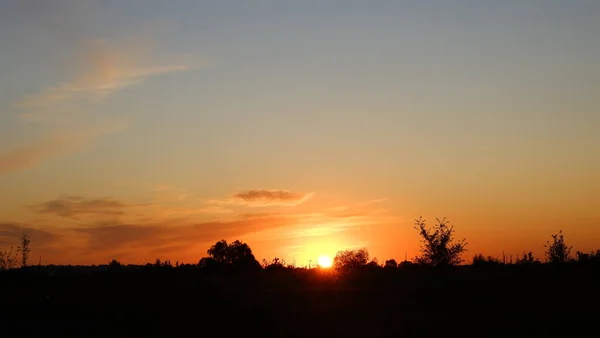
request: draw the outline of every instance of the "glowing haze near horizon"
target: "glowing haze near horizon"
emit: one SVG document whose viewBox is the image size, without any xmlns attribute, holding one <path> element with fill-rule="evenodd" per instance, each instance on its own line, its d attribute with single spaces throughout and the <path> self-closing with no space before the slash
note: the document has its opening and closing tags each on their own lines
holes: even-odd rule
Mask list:
<svg viewBox="0 0 600 338">
<path fill-rule="evenodd" d="M 196 263 L 217 240 L 247 241 L 258 259 L 278 257 L 301 266 L 342 249 L 364 247 L 381 260 L 416 256 L 420 242 L 411 220 L 422 215 L 432 224 L 436 217 L 447 217 L 469 244 L 466 259 L 479 252 L 494 256 L 530 251 L 541 257 L 545 241 L 561 229 L 576 251 L 600 247 L 600 1 L 252 1 L 8 1 L 0 3 L 0 249 L 17 243 L 23 228 L 32 236 L 32 261 L 59 264 L 103 264 L 116 257 L 124 263 L 144 263 L 158 258 Z"/>
</svg>

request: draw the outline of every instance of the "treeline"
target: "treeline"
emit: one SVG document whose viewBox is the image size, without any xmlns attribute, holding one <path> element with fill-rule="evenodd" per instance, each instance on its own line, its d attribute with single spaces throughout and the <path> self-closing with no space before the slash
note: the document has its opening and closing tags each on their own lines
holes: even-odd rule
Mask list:
<svg viewBox="0 0 600 338">
<path fill-rule="evenodd" d="M 130 271 L 139 270 L 189 269 L 213 272 L 226 272 L 277 271 L 301 269 L 325 269 L 317 264 L 299 268 L 293 264 L 287 264 L 284 260 L 277 257 L 270 260 L 263 259 L 261 263 L 256 259 L 249 245 L 238 240 L 228 243 L 224 240 L 217 242 L 207 250 L 208 256 L 200 259 L 197 264 L 183 263 L 157 260 L 153 263 L 142 265 L 125 265 L 115 259 L 105 265 L 83 266 L 28 266 L 31 238 L 24 232 L 17 250 L 0 251 L 0 271 L 14 269 L 19 267 L 23 270 L 42 272 L 49 270 L 58 270 L 72 272 L 92 272 L 100 270 L 113 271 L 126 270 Z M 333 260 L 332 272 L 347 273 L 361 270 L 382 268 L 391 269 L 410 267 L 440 268 L 462 265 L 466 261 L 462 258 L 467 250 L 466 238 L 456 239 L 454 227 L 445 219 L 437 219 L 437 223 L 429 228 L 423 218 L 415 219 L 414 228 L 420 233 L 422 243 L 419 255 L 411 260 L 406 259 L 399 263 L 394 259 L 389 259 L 381 263 L 375 258 L 371 259 L 367 249 L 346 250 L 338 251 Z M 551 239 L 545 243 L 544 263 L 530 252 L 525 252 L 513 260 L 513 256 L 494 257 L 475 254 L 470 262 L 471 267 L 484 267 L 517 265 L 521 266 L 577 264 L 592 265 L 600 265 L 600 250 L 589 252 L 578 251 L 572 254 L 573 247 L 567 244 L 563 234 L 560 230 L 558 234 L 551 234 Z"/>
</svg>

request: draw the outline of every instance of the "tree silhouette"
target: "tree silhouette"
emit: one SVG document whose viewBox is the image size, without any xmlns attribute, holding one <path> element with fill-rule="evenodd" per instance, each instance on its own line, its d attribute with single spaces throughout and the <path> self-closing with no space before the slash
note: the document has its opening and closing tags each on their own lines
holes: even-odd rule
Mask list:
<svg viewBox="0 0 600 338">
<path fill-rule="evenodd" d="M 217 265 L 222 266 L 230 266 L 237 269 L 251 269 L 260 268 L 260 263 L 255 258 L 250 247 L 246 244 L 237 240 L 229 244 L 224 239 L 212 245 L 207 251 L 210 260 L 206 260 L 205 258 L 201 259 L 199 263 L 201 267 L 205 266 L 205 267 Z M 214 263 L 210 261 L 211 259 Z"/>
<path fill-rule="evenodd" d="M 20 249 L 21 253 L 21 261 L 22 267 L 26 267 L 29 256 L 30 251 L 30 247 L 29 246 L 31 241 L 28 234 L 24 231 L 21 237 L 21 245 Z"/>
<path fill-rule="evenodd" d="M 552 244 L 549 240 L 545 246 L 546 250 L 545 253 L 547 261 L 550 263 L 563 263 L 569 261 L 571 258 L 570 253 L 573 246 L 567 246 L 561 229 L 558 234 L 552 234 Z"/>
<path fill-rule="evenodd" d="M 424 219 L 421 217 L 415 220 L 415 227 L 419 232 L 422 238 L 423 245 L 421 247 L 421 256 L 415 259 L 417 263 L 427 265 L 438 266 L 459 265 L 462 261 L 461 254 L 466 251 L 466 238 L 456 242 L 454 240 L 454 227 L 447 222 L 445 218 L 441 219 L 437 218 L 437 224 L 430 230 L 426 225 Z"/>
<path fill-rule="evenodd" d="M 230 257 L 228 252 L 229 248 L 228 244 L 225 240 L 221 240 L 212 246 L 211 247 L 207 252 L 212 259 L 216 262 L 221 264 L 225 264 L 230 263 L 229 258 Z"/>
<path fill-rule="evenodd" d="M 109 271 L 118 271 L 122 269 L 123 267 L 123 266 L 118 260 L 114 259 L 109 262 L 108 267 Z"/>
<path fill-rule="evenodd" d="M 241 262 L 245 262 L 256 261 L 251 249 L 246 243 L 243 243 L 238 240 L 228 245 L 228 250 L 229 260 L 231 264 L 237 264 Z"/>
<path fill-rule="evenodd" d="M 214 259 L 210 257 L 203 257 L 205 258 L 201 258 L 198 264 L 199 267 L 203 269 L 215 269 L 222 265 L 223 264 L 219 263 Z"/>
<path fill-rule="evenodd" d="M 362 248 L 364 249 L 338 251 L 333 261 L 333 266 L 336 271 L 344 271 L 349 272 L 358 270 L 358 269 L 367 265 L 369 261 L 369 254 L 366 248 Z"/>
<path fill-rule="evenodd" d="M 384 267 L 389 268 L 396 268 L 398 265 L 395 259 L 390 259 L 385 261 Z"/>
</svg>

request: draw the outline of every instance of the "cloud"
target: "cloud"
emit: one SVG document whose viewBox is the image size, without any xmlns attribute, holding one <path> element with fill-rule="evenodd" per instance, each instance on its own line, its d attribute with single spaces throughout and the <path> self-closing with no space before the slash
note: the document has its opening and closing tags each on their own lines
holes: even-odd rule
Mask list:
<svg viewBox="0 0 600 338">
<path fill-rule="evenodd" d="M 288 190 L 274 189 L 258 189 L 256 190 L 251 190 L 240 192 L 225 200 L 215 200 L 209 201 L 209 203 L 216 204 L 238 204 L 253 207 L 276 206 L 295 206 L 303 203 L 312 197 L 314 193 L 309 193 L 293 192 Z"/>
<path fill-rule="evenodd" d="M 1 249 L 12 246 L 17 247 L 20 243 L 20 238 L 24 231 L 29 235 L 32 244 L 37 248 L 46 247 L 54 243 L 59 238 L 55 235 L 42 229 L 37 229 L 24 225 L 15 223 L 5 222 L 0 224 L 0 245 Z"/>
<path fill-rule="evenodd" d="M 386 198 L 378 198 L 380 199 L 375 199 L 360 203 L 358 204 L 361 206 L 367 206 L 369 205 L 382 203 L 387 202 L 390 200 Z"/>
<path fill-rule="evenodd" d="M 221 205 L 197 205 L 183 206 L 163 205 L 153 201 L 147 204 L 137 204 L 110 198 L 87 198 L 79 196 L 65 196 L 29 206 L 30 209 L 42 215 L 60 216 L 66 224 L 50 224 L 44 219 L 36 220 L 36 225 L 45 224 L 44 231 L 38 235 L 44 243 L 39 252 L 48 262 L 77 264 L 104 263 L 113 258 L 120 259 L 127 263 L 144 263 L 163 256 L 173 260 L 196 261 L 203 256 L 210 245 L 221 239 L 231 240 L 240 239 L 252 243 L 270 241 L 271 246 L 287 242 L 309 242 L 356 233 L 367 231 L 373 226 L 397 223 L 396 219 L 379 209 L 370 208 L 371 203 L 360 203 L 344 208 L 326 208 L 321 212 L 298 212 L 296 208 L 270 212 L 238 213 Z M 253 190 L 235 194 L 245 203 L 266 203 L 294 203 L 305 199 L 311 195 L 280 190 L 265 190 L 270 193 L 255 193 L 261 190 Z M 17 243 L 22 229 L 18 226 L 0 228 L 0 244 Z"/>
<path fill-rule="evenodd" d="M 242 214 L 237 215 L 241 218 L 256 218 L 269 217 L 278 215 L 282 215 L 279 213 L 245 213 L 243 214 Z"/>
<path fill-rule="evenodd" d="M 196 207 L 172 207 L 158 204 L 148 205 L 153 208 L 147 211 L 152 217 L 162 219 L 167 218 L 180 221 L 184 220 L 188 220 L 193 217 L 200 217 L 209 215 L 224 214 L 228 214 L 232 213 L 232 210 L 218 205 L 214 206 Z"/>
<path fill-rule="evenodd" d="M 281 216 L 265 217 L 247 219 L 238 219 L 223 221 L 200 222 L 196 223 L 191 222 L 181 226 L 171 226 L 169 220 L 153 223 L 143 224 L 112 222 L 103 222 L 90 227 L 72 229 L 73 231 L 86 236 L 85 254 L 89 255 L 100 252 L 104 254 L 127 249 L 135 250 L 139 249 L 155 251 L 170 247 L 176 252 L 176 248 L 183 250 L 199 244 L 215 241 L 225 238 L 230 239 L 239 237 L 249 233 L 286 226 L 292 224 L 293 219 Z"/>
<path fill-rule="evenodd" d="M 68 55 L 76 55 L 74 61 L 70 63 L 71 68 L 64 73 L 76 73 L 72 78 L 43 89 L 39 92 L 26 96 L 13 105 L 20 110 L 17 115 L 22 119 L 32 122 L 53 125 L 60 125 L 62 129 L 52 132 L 29 144 L 14 148 L 0 155 L 0 174 L 24 169 L 35 166 L 52 157 L 61 156 L 82 150 L 93 139 L 111 133 L 127 129 L 125 124 L 117 121 L 107 125 L 103 123 L 88 125 L 90 120 L 96 119 L 90 113 L 91 105 L 98 103 L 119 90 L 138 84 L 151 77 L 191 69 L 187 63 L 179 61 L 157 61 L 152 47 L 153 43 L 146 37 L 141 36 L 131 37 L 118 43 L 102 39 L 86 39 L 80 36 L 68 43 L 75 45 L 75 52 Z M 21 9 L 23 15 L 30 17 L 32 9 L 28 7 Z M 56 17 L 58 23 L 63 21 Z"/>
<path fill-rule="evenodd" d="M 0 153 L 0 174 L 16 171 L 36 166 L 49 158 L 61 156 L 77 151 L 84 147 L 94 138 L 98 136 L 126 130 L 127 125 L 123 123 L 113 123 L 85 128 L 80 128 L 76 130 L 56 132 L 50 134 L 28 145 L 17 147 L 4 153 Z"/>
<path fill-rule="evenodd" d="M 208 214 L 228 214 L 234 212 L 230 209 L 219 206 L 208 206 L 198 209 L 198 212 Z"/>
<path fill-rule="evenodd" d="M 62 217 L 76 219 L 80 216 L 93 214 L 100 215 L 122 215 L 125 213 L 121 210 L 129 206 L 122 202 L 110 198 L 88 199 L 77 196 L 71 196 L 67 197 L 63 197 L 45 202 L 29 207 L 34 211 L 41 214 L 53 214 Z"/>
<path fill-rule="evenodd" d="M 40 109 L 55 108 L 66 102 L 84 100 L 93 101 L 105 98 L 113 92 L 139 83 L 149 77 L 189 69 L 185 64 L 177 64 L 155 65 L 147 61 L 148 56 L 131 49 L 120 49 L 112 47 L 105 40 L 97 39 L 87 43 L 85 49 L 84 56 L 81 61 L 84 70 L 74 79 L 45 89 L 39 93 L 26 97 L 15 104 L 18 108 L 31 109 Z M 26 116 L 31 117 L 31 113 Z"/>
</svg>

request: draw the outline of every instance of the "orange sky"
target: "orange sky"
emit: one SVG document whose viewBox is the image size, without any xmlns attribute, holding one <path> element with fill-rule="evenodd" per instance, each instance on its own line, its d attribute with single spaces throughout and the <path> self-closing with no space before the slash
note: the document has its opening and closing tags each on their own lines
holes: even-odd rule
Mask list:
<svg viewBox="0 0 600 338">
<path fill-rule="evenodd" d="M 418 254 L 419 239 L 411 220 L 420 215 L 416 209 L 427 211 L 436 207 L 419 206 L 419 200 L 394 201 L 384 198 L 353 202 L 341 196 L 314 192 L 293 192 L 285 190 L 261 190 L 245 191 L 218 199 L 200 200 L 171 186 L 162 185 L 154 187 L 152 200 L 127 201 L 110 198 L 91 199 L 75 196 L 65 196 L 39 203 L 23 206 L 21 213 L 28 215 L 25 222 L 8 222 L 0 224 L 3 248 L 10 243 L 17 243 L 23 227 L 32 237 L 32 257 L 42 256 L 44 262 L 58 264 L 101 264 L 115 258 L 125 263 L 143 263 L 159 259 L 195 263 L 215 241 L 222 239 L 230 241 L 238 239 L 249 243 L 258 259 L 280 257 L 291 263 L 303 266 L 323 255 L 333 256 L 338 250 L 365 247 L 381 261 L 391 258 L 402 260 L 406 255 L 411 258 Z M 566 210 L 549 215 L 540 209 L 537 217 L 519 213 L 519 206 L 486 206 L 485 202 L 465 206 L 446 201 L 449 219 L 456 227 L 456 236 L 466 237 L 469 243 L 466 259 L 479 252 L 500 257 L 503 252 L 516 256 L 526 249 L 542 256 L 543 245 L 553 231 L 564 229 L 567 240 L 581 250 L 592 250 L 598 242 L 598 232 L 588 215 Z M 426 212 L 425 216 L 431 224 L 435 217 Z M 568 218 L 573 222 L 562 222 Z M 515 211 L 511 216 L 509 208 Z"/>
</svg>

